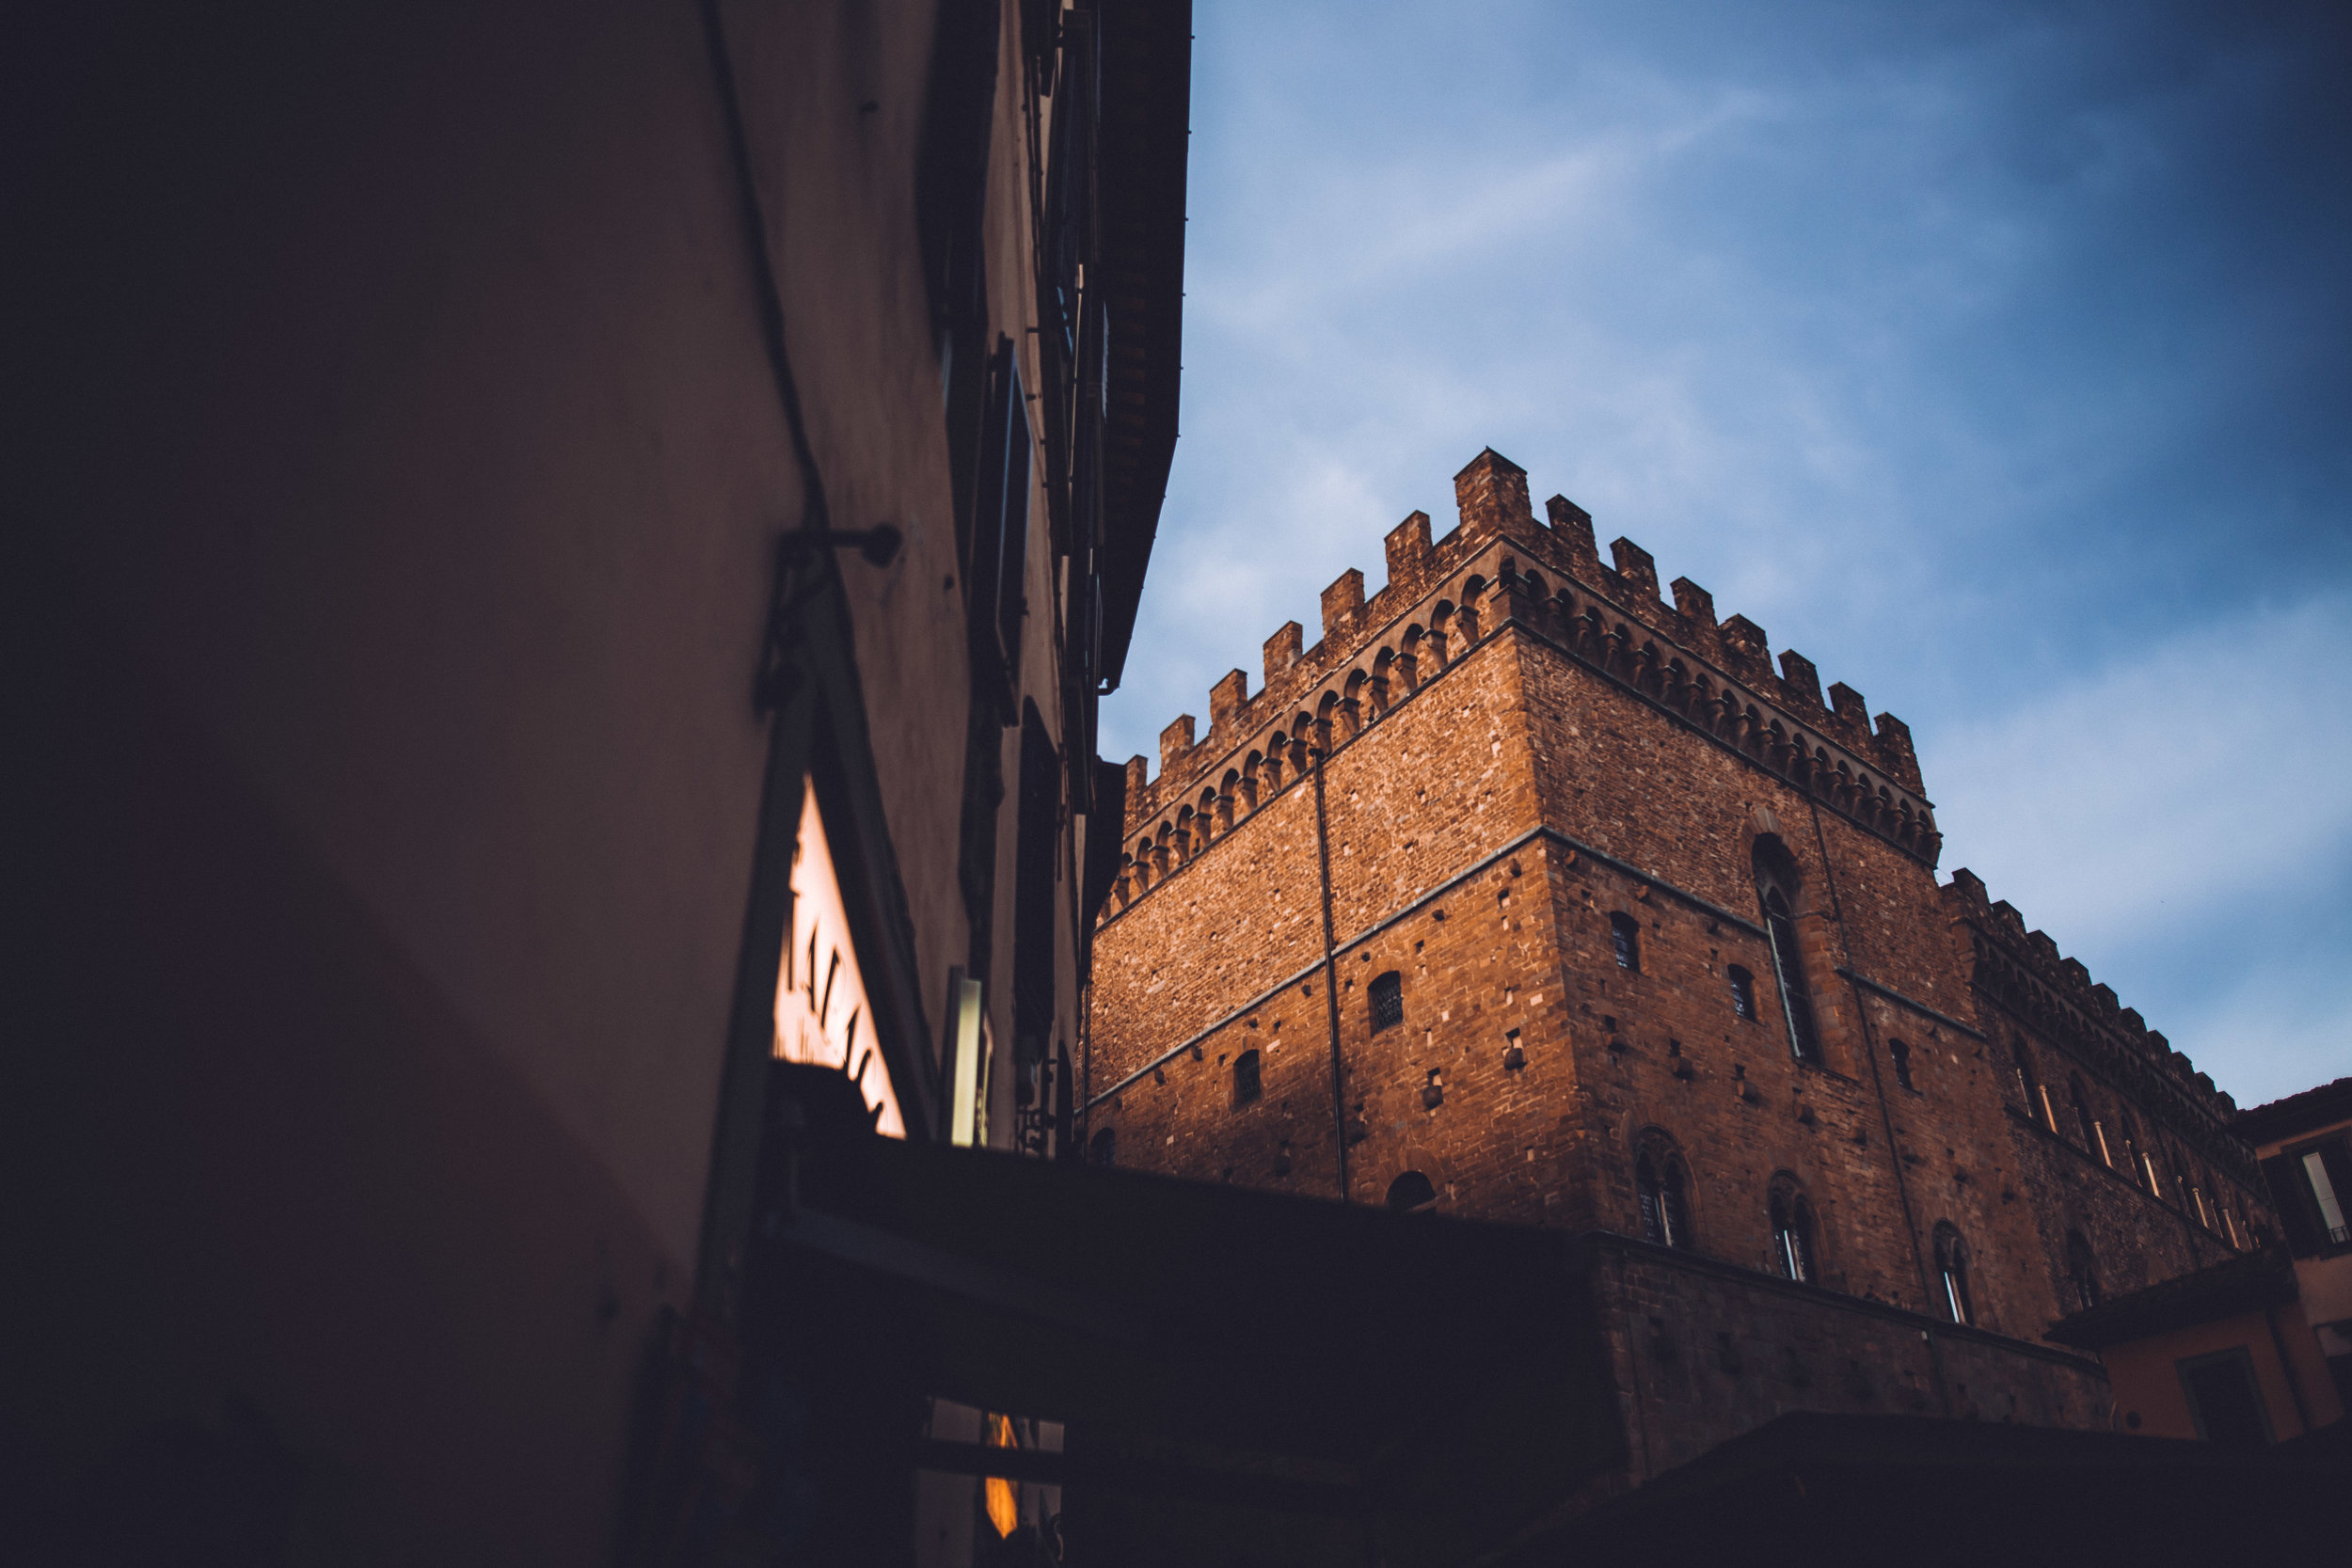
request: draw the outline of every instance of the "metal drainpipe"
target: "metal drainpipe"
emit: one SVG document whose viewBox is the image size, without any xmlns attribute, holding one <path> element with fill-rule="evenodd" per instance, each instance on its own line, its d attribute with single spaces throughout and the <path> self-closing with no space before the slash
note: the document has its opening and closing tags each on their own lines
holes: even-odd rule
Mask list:
<svg viewBox="0 0 2352 1568">
<path fill-rule="evenodd" d="M 1340 1201 L 1350 1202 L 1343 1076 L 1336 982 L 1335 933 L 1324 771 L 1325 752 L 1319 747 L 1311 751 L 1312 760 L 1321 894 L 1325 974 L 1330 1053 L 1335 1139 L 1335 1164 Z"/>
</svg>

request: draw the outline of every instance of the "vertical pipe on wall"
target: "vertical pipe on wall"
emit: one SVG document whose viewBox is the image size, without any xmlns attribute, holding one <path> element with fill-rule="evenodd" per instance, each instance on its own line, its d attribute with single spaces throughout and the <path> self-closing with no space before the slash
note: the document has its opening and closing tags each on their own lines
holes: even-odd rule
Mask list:
<svg viewBox="0 0 2352 1568">
<path fill-rule="evenodd" d="M 1323 927 L 1324 966 L 1330 1050 L 1335 1143 L 1335 1169 L 1340 1200 L 1350 1201 L 1347 1167 L 1347 1132 L 1344 1111 L 1344 1087 L 1336 980 L 1335 937 L 1324 769 L 1325 752 L 1319 747 L 1311 751 Z"/>
</svg>

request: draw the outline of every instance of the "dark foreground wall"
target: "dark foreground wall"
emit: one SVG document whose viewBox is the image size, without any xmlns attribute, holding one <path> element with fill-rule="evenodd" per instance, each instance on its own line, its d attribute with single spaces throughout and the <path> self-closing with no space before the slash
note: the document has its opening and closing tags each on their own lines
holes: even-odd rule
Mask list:
<svg viewBox="0 0 2352 1568">
<path fill-rule="evenodd" d="M 769 762 L 769 721 L 754 701 L 779 532 L 802 525 L 808 488 L 785 412 L 703 8 L 515 3 L 485 7 L 56 8 L 8 23 L 9 372 L 6 630 L 11 928 L 0 1185 L 8 1274 L 0 1377 L 8 1505 L 50 1511 L 86 1539 L 219 1530 L 332 1561 L 587 1562 L 609 1553 L 632 1390 L 656 1316 L 692 1287 Z M 930 1002 L 966 941 L 956 879 L 966 684 L 939 394 L 911 196 L 930 38 L 928 4 L 850 16 L 731 11 L 786 314 L 836 527 L 898 523 L 906 545 L 887 570 L 856 562 L 844 657 L 894 715 L 870 807 Z"/>
</svg>

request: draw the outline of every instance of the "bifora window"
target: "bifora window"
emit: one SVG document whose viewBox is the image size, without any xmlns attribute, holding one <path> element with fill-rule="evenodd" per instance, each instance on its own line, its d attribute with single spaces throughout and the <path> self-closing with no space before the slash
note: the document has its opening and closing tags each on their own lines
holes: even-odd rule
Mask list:
<svg viewBox="0 0 2352 1568">
<path fill-rule="evenodd" d="M 1404 1017 L 1401 990 L 1401 974 L 1396 972 L 1389 972 L 1376 976 L 1368 988 L 1372 1029 L 1376 1032 L 1402 1023 Z"/>
<path fill-rule="evenodd" d="M 1672 1140 L 1655 1130 L 1641 1139 L 1635 1164 L 1636 1184 L 1645 1238 L 1652 1243 L 1674 1247 L 1687 1247 L 1692 1243 L 1687 1204 L 1688 1173 Z"/>
<path fill-rule="evenodd" d="M 1963 1324 L 1973 1324 L 1974 1313 L 1968 1252 L 1956 1228 L 1947 1222 L 1938 1224 L 1934 1234 L 1934 1249 L 1947 1312 L 1953 1322 Z"/>
<path fill-rule="evenodd" d="M 1792 1178 L 1781 1177 L 1773 1182 L 1769 1201 L 1775 1267 L 1788 1278 L 1805 1285 L 1818 1282 L 1814 1216 L 1808 1200 Z"/>
<path fill-rule="evenodd" d="M 1821 1054 L 1795 925 L 1796 895 L 1799 884 L 1795 863 L 1776 837 L 1767 836 L 1756 841 L 1754 866 L 1773 968 L 1791 1051 L 1799 1061 L 1820 1066 Z"/>
<path fill-rule="evenodd" d="M 1640 971 L 1639 923 L 1628 914 L 1617 912 L 1610 916 L 1614 960 L 1619 968 L 1636 973 Z"/>
</svg>

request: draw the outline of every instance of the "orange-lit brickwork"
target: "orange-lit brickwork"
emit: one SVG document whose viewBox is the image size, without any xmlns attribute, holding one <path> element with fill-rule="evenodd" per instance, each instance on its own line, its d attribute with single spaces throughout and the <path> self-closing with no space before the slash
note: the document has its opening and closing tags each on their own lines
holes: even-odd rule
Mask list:
<svg viewBox="0 0 2352 1568">
<path fill-rule="evenodd" d="M 1773 670 L 1764 632 L 1681 578 L 1663 601 L 1649 555 L 1621 539 L 1603 566 L 1585 513 L 1558 497 L 1537 521 L 1522 470 L 1488 451 L 1455 478 L 1461 526 L 1436 542 L 1420 512 L 1388 535 L 1389 585 L 1368 599 L 1356 571 L 1325 591 L 1320 642 L 1288 624 L 1267 641 L 1262 690 L 1236 670 L 1212 689 L 1206 735 L 1185 715 L 1163 735 L 1158 776 L 1130 762 L 1123 866 L 1096 938 L 1088 1085 L 1091 1147 L 1118 1164 L 1372 1204 L 1434 1194 L 1438 1212 L 1595 1233 L 1639 1474 L 1675 1463 L 1783 1409 L 1928 1410 L 2060 1424 L 2106 1424 L 2105 1380 L 2094 1365 L 2039 1341 L 2085 1289 L 2120 1292 L 2218 1259 L 2271 1224 L 2248 1150 L 2227 1133 L 2228 1098 L 1965 870 L 1938 884 L 1939 836 L 1906 727 L 1788 651 Z"/>
</svg>

